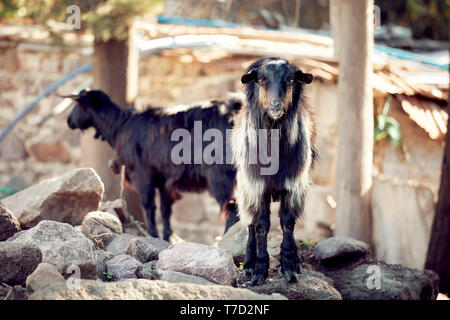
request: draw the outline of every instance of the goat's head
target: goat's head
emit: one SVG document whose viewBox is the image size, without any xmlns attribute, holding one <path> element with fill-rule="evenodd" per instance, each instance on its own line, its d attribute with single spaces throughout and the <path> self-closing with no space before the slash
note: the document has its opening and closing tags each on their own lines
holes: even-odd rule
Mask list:
<svg viewBox="0 0 450 320">
<path fill-rule="evenodd" d="M 294 100 L 298 100 L 300 94 L 304 84 L 310 84 L 313 78 L 312 74 L 304 73 L 294 65 L 283 59 L 277 58 L 262 58 L 251 65 L 241 79 L 241 82 L 247 86 L 247 95 L 249 100 L 256 99 L 257 104 L 261 110 L 262 114 L 269 116 L 272 120 L 277 120 L 283 117 L 293 105 Z"/>
<path fill-rule="evenodd" d="M 100 90 L 89 90 L 91 91 L 82 90 L 79 94 L 75 95 L 65 96 L 71 98 L 77 102 L 70 114 L 67 121 L 68 125 L 71 129 L 79 129 L 84 130 L 89 128 L 93 126 L 93 114 L 95 109 L 100 109 L 106 103 L 110 101 L 108 96 Z"/>
</svg>

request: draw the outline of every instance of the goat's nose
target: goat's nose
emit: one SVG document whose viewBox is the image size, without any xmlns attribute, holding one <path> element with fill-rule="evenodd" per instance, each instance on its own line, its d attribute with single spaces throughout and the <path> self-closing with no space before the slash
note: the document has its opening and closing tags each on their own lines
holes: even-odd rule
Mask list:
<svg viewBox="0 0 450 320">
<path fill-rule="evenodd" d="M 280 109 L 281 105 L 281 101 L 279 100 L 271 100 L 270 102 L 271 106 L 275 109 Z"/>
</svg>

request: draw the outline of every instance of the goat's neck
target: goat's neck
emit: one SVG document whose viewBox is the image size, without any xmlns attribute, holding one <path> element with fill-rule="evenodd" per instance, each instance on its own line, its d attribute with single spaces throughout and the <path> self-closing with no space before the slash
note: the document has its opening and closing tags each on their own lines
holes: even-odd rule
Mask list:
<svg viewBox="0 0 450 320">
<path fill-rule="evenodd" d="M 108 142 L 113 149 L 116 143 L 116 139 L 124 123 L 130 118 L 131 112 L 128 110 L 123 109 L 115 105 L 111 104 L 106 107 L 102 107 L 100 110 L 96 111 L 92 118 L 94 128 L 96 131 L 95 138 L 100 138 Z"/>
</svg>

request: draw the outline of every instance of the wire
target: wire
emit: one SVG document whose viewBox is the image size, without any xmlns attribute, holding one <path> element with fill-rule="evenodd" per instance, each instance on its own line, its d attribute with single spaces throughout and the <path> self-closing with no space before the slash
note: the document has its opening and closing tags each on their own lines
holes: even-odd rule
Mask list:
<svg viewBox="0 0 450 320">
<path fill-rule="evenodd" d="M 88 71 L 92 69 L 92 63 L 90 63 L 72 72 L 54 83 L 47 88 L 39 95 L 19 113 L 19 115 L 15 118 L 1 131 L 0 136 L 0 142 L 6 136 L 17 123 L 19 121 L 30 111 L 35 107 L 40 100 L 47 96 L 52 92 L 65 83 L 80 74 Z"/>
</svg>

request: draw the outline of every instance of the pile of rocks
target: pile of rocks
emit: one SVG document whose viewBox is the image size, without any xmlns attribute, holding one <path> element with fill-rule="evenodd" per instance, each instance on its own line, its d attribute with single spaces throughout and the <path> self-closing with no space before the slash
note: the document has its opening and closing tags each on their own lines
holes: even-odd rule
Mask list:
<svg viewBox="0 0 450 320">
<path fill-rule="evenodd" d="M 279 238 L 269 240 L 269 251 L 271 255 L 269 277 L 263 286 L 249 287 L 249 280 L 243 276 L 240 266 L 244 258 L 246 238 L 246 228 L 239 224 L 232 227 L 217 247 L 191 242 L 180 242 L 172 245 L 160 239 L 125 232 L 120 216 L 100 205 L 103 194 L 103 184 L 93 169 L 77 169 L 57 178 L 44 181 L 5 199 L 0 205 L 0 299 L 347 299 L 436 299 L 439 278 L 433 272 L 410 269 L 370 260 L 368 244 L 348 238 L 329 238 L 313 247 L 299 242 L 299 254 L 304 262 L 304 270 L 297 284 L 288 284 L 281 276 L 279 258 Z"/>
</svg>

